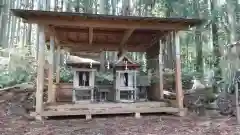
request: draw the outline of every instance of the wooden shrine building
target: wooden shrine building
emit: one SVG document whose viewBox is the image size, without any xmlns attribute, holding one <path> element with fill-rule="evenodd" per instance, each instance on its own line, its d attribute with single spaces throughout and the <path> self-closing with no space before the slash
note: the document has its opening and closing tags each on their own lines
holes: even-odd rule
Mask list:
<svg viewBox="0 0 240 135">
<path fill-rule="evenodd" d="M 140 113 L 165 112 L 177 114 L 181 116 L 184 115 L 185 110 L 183 106 L 183 93 L 181 79 L 180 45 L 179 35 L 179 31 L 184 30 L 202 23 L 202 20 L 198 19 L 168 18 L 146 17 L 124 16 L 117 16 L 81 13 L 59 12 L 32 10 L 11 9 L 13 15 L 23 19 L 24 22 L 32 24 L 38 24 L 39 32 L 38 69 L 36 97 L 36 117 L 72 115 L 84 115 L 88 118 L 91 118 L 91 115 L 102 114 L 135 113 L 136 117 L 140 116 Z M 153 101 L 146 102 L 124 103 L 90 103 L 86 104 L 76 103 L 60 103 L 56 102 L 56 91 L 54 88 L 54 84 L 59 84 L 59 68 L 57 65 L 56 76 L 56 82 L 53 82 L 53 75 L 55 71 L 53 71 L 53 63 L 59 64 L 59 59 L 57 57 L 57 62 L 53 62 L 55 48 L 59 56 L 60 49 L 67 49 L 70 53 L 83 52 L 120 51 L 137 52 L 147 52 L 147 59 L 158 59 L 156 70 L 159 78 L 149 91 L 149 98 Z M 163 98 L 163 75 L 162 71 L 163 65 L 162 58 L 163 44 L 166 36 L 171 33 L 175 33 L 176 55 L 175 54 L 176 65 L 175 69 L 176 85 L 176 95 L 177 105 L 171 105 L 161 102 Z M 52 56 L 49 62 L 48 89 L 48 103 L 43 103 L 44 73 L 45 56 L 44 55 L 46 42 L 50 44 L 48 47 L 50 50 Z"/>
</svg>

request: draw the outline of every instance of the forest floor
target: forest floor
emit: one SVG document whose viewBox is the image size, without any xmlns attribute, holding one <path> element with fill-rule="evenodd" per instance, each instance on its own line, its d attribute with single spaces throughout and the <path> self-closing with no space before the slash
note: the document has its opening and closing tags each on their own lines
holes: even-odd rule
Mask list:
<svg viewBox="0 0 240 135">
<path fill-rule="evenodd" d="M 219 115 L 217 111 L 208 111 L 206 116 L 202 117 L 199 117 L 193 113 L 192 113 L 186 117 L 177 117 L 169 115 L 146 115 L 139 119 L 137 119 L 131 116 L 111 116 L 97 117 L 90 120 L 86 120 L 83 118 L 54 118 L 42 121 L 36 121 L 30 117 L 27 118 L 28 114 L 25 108 L 26 106 L 26 102 L 22 102 L 25 97 L 31 95 L 27 92 L 22 92 L 18 93 L 10 92 L 6 92 L 3 94 L 0 93 L 0 135 L 177 135 L 236 135 L 240 134 L 240 127 L 236 126 L 236 121 L 234 117 L 228 117 Z"/>
</svg>

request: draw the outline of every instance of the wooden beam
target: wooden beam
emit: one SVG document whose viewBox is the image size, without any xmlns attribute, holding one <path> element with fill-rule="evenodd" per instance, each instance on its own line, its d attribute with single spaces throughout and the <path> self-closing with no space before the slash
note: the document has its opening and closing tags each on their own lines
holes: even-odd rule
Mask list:
<svg viewBox="0 0 240 135">
<path fill-rule="evenodd" d="M 184 29 L 189 27 L 189 26 L 185 24 L 173 23 L 160 23 L 162 22 L 157 23 L 133 21 L 116 21 L 118 20 L 113 21 L 101 20 L 102 21 L 97 20 L 79 19 L 60 19 L 57 17 L 44 17 L 44 16 L 40 18 L 38 17 L 32 17 L 27 20 L 26 19 L 27 23 L 33 23 L 49 25 L 62 26 L 77 26 L 84 27 L 103 28 L 109 28 L 128 29 L 139 29 L 158 30 L 179 30 Z"/>
<path fill-rule="evenodd" d="M 37 78 L 37 85 L 36 96 L 37 94 L 36 99 L 36 112 L 38 115 L 42 115 L 41 114 L 43 110 L 43 98 L 44 82 L 44 69 L 45 57 L 44 52 L 45 54 L 44 48 L 45 50 L 45 38 L 44 27 L 43 25 L 39 25 L 39 47 L 38 60 L 38 64 L 37 73 L 38 71 Z"/>
<path fill-rule="evenodd" d="M 91 26 L 89 29 L 89 44 L 92 45 L 93 39 L 93 28 Z"/>
<path fill-rule="evenodd" d="M 181 66 L 180 51 L 180 40 L 179 31 L 178 33 L 176 32 L 175 36 L 176 52 L 176 63 L 175 72 L 176 86 L 175 84 L 176 88 L 176 97 L 177 103 L 179 110 L 179 114 L 180 116 L 184 115 L 184 112 L 180 111 L 181 110 L 183 109 L 183 97 L 184 99 L 183 95 L 181 74 Z"/>
<path fill-rule="evenodd" d="M 53 77 L 54 73 L 53 71 L 54 51 L 54 36 L 50 36 L 50 56 L 49 63 L 49 67 L 48 71 L 49 69 L 48 76 L 48 102 L 55 102 L 55 90 L 53 88 Z"/>
<path fill-rule="evenodd" d="M 68 27 L 54 26 L 54 28 L 58 33 L 61 32 L 66 32 L 83 33 L 89 33 L 89 28 L 87 30 L 86 28 L 84 29 L 80 27 Z M 106 29 L 108 30 L 104 29 L 94 29 L 94 36 L 95 34 L 99 34 L 114 35 L 112 34 L 117 35 L 121 35 L 122 37 L 122 33 L 126 31 L 125 29 Z M 158 32 L 162 33 L 160 32 L 166 33 L 167 31 L 150 30 L 136 30 L 135 32 L 134 30 L 134 35 L 142 35 L 146 36 L 147 35 L 151 35 L 156 33 Z M 91 28 L 93 29 L 93 27 L 89 27 Z"/>
<path fill-rule="evenodd" d="M 119 44 L 115 43 L 117 44 L 113 43 L 96 43 L 92 44 L 92 46 L 87 42 L 77 42 L 63 41 L 65 42 L 61 42 L 59 45 L 63 47 L 66 46 L 66 47 L 70 46 L 82 48 L 86 48 L 90 47 L 88 48 L 93 48 L 93 46 L 95 47 L 99 47 L 99 48 L 101 47 L 106 48 L 104 47 L 114 48 L 118 48 L 119 51 L 119 46 L 120 48 Z M 142 44 L 126 44 L 126 47 L 136 47 L 143 46 L 147 46 L 150 44 L 144 43 Z"/>
<path fill-rule="evenodd" d="M 56 50 L 57 55 L 56 62 L 56 83 L 59 84 L 60 82 L 60 53 L 61 49 L 60 51 L 60 46 L 57 46 L 57 52 Z"/>
<path fill-rule="evenodd" d="M 126 31 L 125 30 L 124 35 L 121 41 L 120 46 L 123 47 L 124 47 L 126 43 L 132 34 L 134 30 L 135 29 L 131 29 Z"/>
<path fill-rule="evenodd" d="M 62 44 L 64 45 L 59 45 L 64 48 L 68 48 L 72 51 L 70 52 L 77 52 L 86 51 L 90 52 L 90 51 L 94 52 L 109 51 L 118 51 L 119 49 L 119 47 L 118 46 L 98 44 L 91 44 L 93 45 L 86 44 L 80 44 L 82 45 L 76 44 Z M 146 50 L 144 46 L 126 46 L 125 49 L 126 50 L 129 52 L 135 52 L 133 51 L 140 52 L 145 52 Z"/>
</svg>

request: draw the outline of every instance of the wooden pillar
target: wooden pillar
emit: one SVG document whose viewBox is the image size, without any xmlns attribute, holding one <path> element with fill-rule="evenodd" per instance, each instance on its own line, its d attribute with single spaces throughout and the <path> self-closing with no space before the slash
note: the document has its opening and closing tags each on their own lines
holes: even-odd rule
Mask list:
<svg viewBox="0 0 240 135">
<path fill-rule="evenodd" d="M 50 56 L 49 63 L 48 78 L 48 102 L 55 102 L 55 94 L 53 88 L 53 73 L 54 75 L 53 68 L 54 68 L 53 65 L 54 61 L 53 63 L 54 59 L 54 36 L 51 36 L 50 39 Z"/>
<path fill-rule="evenodd" d="M 43 98 L 44 82 L 44 71 L 45 55 L 44 57 L 45 51 L 45 38 L 44 27 L 43 25 L 39 25 L 39 46 L 38 59 L 37 76 L 37 81 L 36 98 L 36 111 L 37 115 L 41 115 L 41 114 L 43 110 Z"/>
<path fill-rule="evenodd" d="M 175 38 L 176 50 L 175 57 L 176 55 L 175 59 L 176 58 L 175 68 L 176 90 L 176 95 L 177 105 L 179 109 L 179 115 L 182 116 L 184 115 L 183 102 L 183 95 L 181 74 L 181 66 L 180 51 L 180 41 L 179 32 L 175 34 Z"/>
<path fill-rule="evenodd" d="M 163 99 L 164 99 L 164 95 L 163 84 L 163 45 L 161 40 L 160 39 L 159 46 L 159 61 L 158 59 L 159 65 L 159 89 L 160 93 L 158 94 L 160 94 L 160 98 Z"/>
<path fill-rule="evenodd" d="M 60 51 L 60 46 L 57 46 L 57 52 L 56 50 L 57 55 L 56 62 L 56 82 L 57 84 L 60 83 L 60 53 L 61 49 Z"/>
<path fill-rule="evenodd" d="M 105 51 L 102 51 L 100 54 L 100 63 L 101 61 L 100 66 L 100 71 L 102 71 L 102 73 L 105 69 Z"/>
</svg>

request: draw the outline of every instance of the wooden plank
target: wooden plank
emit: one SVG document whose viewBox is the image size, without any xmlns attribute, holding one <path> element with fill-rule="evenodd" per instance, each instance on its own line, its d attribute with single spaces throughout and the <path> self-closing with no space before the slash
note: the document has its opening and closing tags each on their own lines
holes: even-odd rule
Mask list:
<svg viewBox="0 0 240 135">
<path fill-rule="evenodd" d="M 184 108 L 183 107 L 183 94 L 181 78 L 181 66 L 180 51 L 180 37 L 179 32 L 175 34 L 175 38 L 176 50 L 176 62 L 175 66 L 176 64 L 175 70 L 176 68 L 175 72 L 176 86 L 175 84 L 176 88 L 176 98 L 179 110 L 180 109 Z"/>
<path fill-rule="evenodd" d="M 37 73 L 38 71 L 37 78 L 37 85 L 36 96 L 37 94 L 36 99 L 36 112 L 39 114 L 41 114 L 43 110 L 43 98 L 44 82 L 44 71 L 45 55 L 44 57 L 45 50 L 44 52 L 45 46 L 45 38 L 44 27 L 43 25 L 39 25 L 39 47 L 38 60 L 38 64 Z"/>
<path fill-rule="evenodd" d="M 57 86 L 62 89 L 73 89 L 73 83 L 59 83 Z"/>
<path fill-rule="evenodd" d="M 160 23 L 162 22 L 156 23 L 147 22 L 131 21 L 108 21 L 104 20 L 98 21 L 100 20 L 86 19 L 72 20 L 67 19 L 63 19 L 59 20 L 59 18 L 51 17 L 44 17 L 44 16 L 40 18 L 38 17 L 32 17 L 27 20 L 24 20 L 24 22 L 30 23 L 34 23 L 47 25 L 64 26 L 77 26 L 84 27 L 103 28 L 109 28 L 128 29 L 138 29 L 157 30 L 180 30 L 186 28 L 190 27 L 189 26 L 183 23 Z"/>
<path fill-rule="evenodd" d="M 124 33 L 124 35 L 121 41 L 120 46 L 123 47 L 125 46 L 128 40 L 132 34 L 134 30 L 135 29 L 129 29 L 131 30 L 126 30 Z"/>
<path fill-rule="evenodd" d="M 110 107 L 115 108 L 125 108 L 127 107 L 132 108 L 137 107 L 137 108 L 141 107 L 145 107 L 146 106 L 152 108 L 162 107 L 166 107 L 168 105 L 164 102 L 139 102 L 135 103 L 91 103 L 85 104 L 87 103 L 71 104 L 72 103 L 64 104 L 52 105 L 46 106 L 46 109 L 65 109 L 88 108 L 112 108 Z"/>
<path fill-rule="evenodd" d="M 146 107 L 144 108 L 118 108 L 100 109 L 91 109 L 93 110 L 88 109 L 79 111 L 80 110 L 64 111 L 65 110 L 59 111 L 51 111 L 53 110 L 44 111 L 42 114 L 42 116 L 63 116 L 80 115 L 85 115 L 89 114 L 93 115 L 102 114 L 124 114 L 139 113 L 159 113 L 163 112 L 170 113 L 176 113 L 180 110 L 177 108 L 170 107 L 166 107 L 152 108 Z"/>
<path fill-rule="evenodd" d="M 55 95 L 55 91 L 53 89 L 53 77 L 54 73 L 53 71 L 54 51 L 54 36 L 51 36 L 50 39 L 50 57 L 49 62 L 48 77 L 48 102 L 55 102 L 55 97 L 56 99 Z"/>
</svg>

